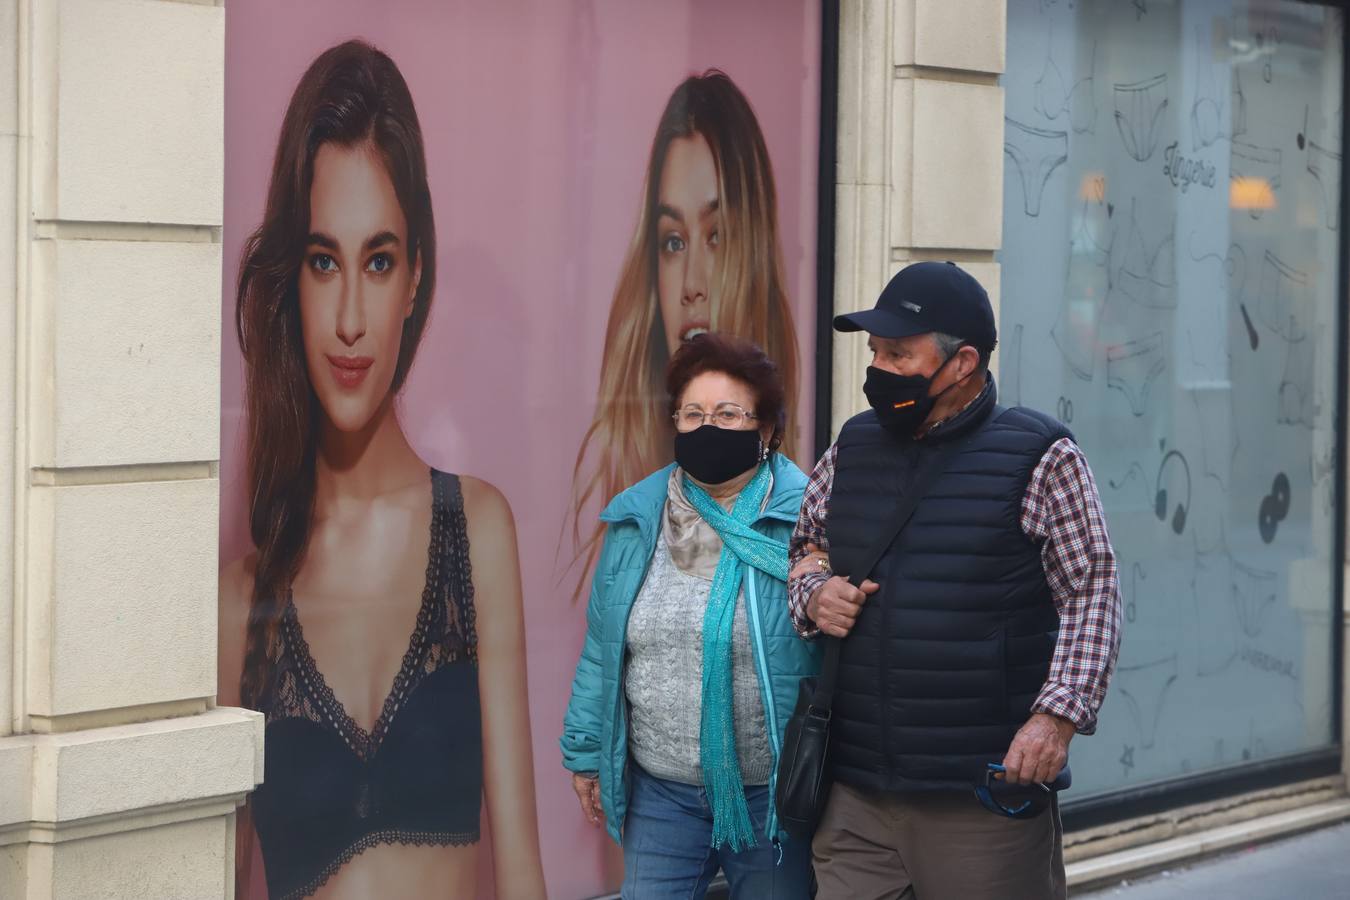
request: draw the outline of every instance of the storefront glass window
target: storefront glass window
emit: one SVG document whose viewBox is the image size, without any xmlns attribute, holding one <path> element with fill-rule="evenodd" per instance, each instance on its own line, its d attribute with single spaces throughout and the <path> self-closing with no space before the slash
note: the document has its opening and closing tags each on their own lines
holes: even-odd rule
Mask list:
<svg viewBox="0 0 1350 900">
<path fill-rule="evenodd" d="M 1335 9 L 1306 3 L 1221 0 L 1012 0 L 1009 6 L 999 373 L 1004 401 L 1038 408 L 1068 423 L 1091 460 L 1118 555 L 1126 619 L 1122 652 L 1097 735 L 1072 746 L 1077 798 L 1328 747 L 1333 741 L 1334 536 L 1339 276 L 1343 15 Z"/>
</svg>

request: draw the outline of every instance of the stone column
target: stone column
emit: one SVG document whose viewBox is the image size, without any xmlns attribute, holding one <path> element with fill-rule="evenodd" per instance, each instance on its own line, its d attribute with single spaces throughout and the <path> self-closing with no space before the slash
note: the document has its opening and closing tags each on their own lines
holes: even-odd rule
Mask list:
<svg viewBox="0 0 1350 900">
<path fill-rule="evenodd" d="M 870 308 L 889 277 L 909 262 L 950 259 L 968 269 L 987 288 L 997 308 L 999 270 L 994 255 L 1001 243 L 1003 166 L 1003 91 L 997 80 L 1005 61 L 1006 8 L 1004 0 L 841 0 L 840 21 L 835 312 Z M 832 431 L 866 405 L 861 389 L 867 363 L 864 335 L 835 335 Z"/>
<path fill-rule="evenodd" d="M 0 898 L 233 896 L 233 812 L 262 776 L 262 723 L 257 714 L 215 708 L 221 255 L 223 156 L 224 9 L 210 3 L 160 0 L 0 0 L 0 296 L 7 311 L 0 321 L 0 681 Z"/>
</svg>

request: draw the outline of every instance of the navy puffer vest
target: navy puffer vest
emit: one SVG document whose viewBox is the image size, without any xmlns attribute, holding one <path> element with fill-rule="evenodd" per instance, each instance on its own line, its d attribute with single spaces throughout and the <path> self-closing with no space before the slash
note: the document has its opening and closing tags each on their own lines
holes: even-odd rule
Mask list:
<svg viewBox="0 0 1350 900">
<path fill-rule="evenodd" d="M 870 791 L 970 790 L 988 763 L 1001 761 L 1016 731 L 1023 725 L 1046 678 L 1057 637 L 1058 617 L 1041 563 L 1040 545 L 1027 538 L 1019 525 L 1022 502 L 1032 472 L 1054 441 L 1071 436 L 1061 423 L 1028 409 L 997 407 L 992 377 L 984 393 L 958 416 L 917 441 L 897 438 L 882 428 L 871 410 L 853 418 L 842 428 L 827 521 L 831 563 L 836 572 L 848 575 L 875 539 L 901 495 L 910 488 L 915 468 L 943 442 L 960 440 L 963 445 L 928 489 L 905 530 L 878 563 L 872 577 L 882 588 L 867 600 L 843 648 L 831 729 L 831 764 L 837 780 Z"/>
</svg>

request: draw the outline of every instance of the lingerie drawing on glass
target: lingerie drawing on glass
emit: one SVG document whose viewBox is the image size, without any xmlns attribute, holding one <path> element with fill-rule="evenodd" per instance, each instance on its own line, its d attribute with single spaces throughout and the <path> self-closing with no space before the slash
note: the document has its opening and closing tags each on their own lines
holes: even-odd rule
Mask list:
<svg viewBox="0 0 1350 900">
<path fill-rule="evenodd" d="M 1281 425 L 1302 426 L 1310 429 L 1315 428 L 1322 411 L 1322 399 L 1314 389 L 1318 360 L 1325 358 L 1324 337 L 1326 329 L 1319 331 L 1317 340 L 1310 338 L 1301 341 L 1287 342 L 1285 346 L 1286 355 L 1278 392 L 1276 423 Z"/>
<path fill-rule="evenodd" d="M 1132 83 L 1114 85 L 1115 107 L 1115 119 L 1122 143 L 1128 155 L 1136 161 L 1143 162 L 1151 158 L 1158 144 L 1160 132 L 1159 121 L 1169 102 L 1168 95 L 1167 74 L 1161 74 L 1152 78 Z"/>
<path fill-rule="evenodd" d="M 1326 227 L 1333 231 L 1338 230 L 1340 209 L 1339 196 L 1339 182 L 1342 156 L 1340 152 L 1323 147 L 1314 141 L 1309 140 L 1307 146 L 1308 159 L 1306 169 L 1318 186 L 1326 216 Z"/>
<path fill-rule="evenodd" d="M 1105 305 L 1112 287 L 1111 258 L 1116 233 L 1113 229 L 1102 244 L 1096 233 L 1106 226 L 1093 221 L 1089 213 L 1090 205 L 1085 202 L 1077 218 L 1069 249 L 1069 261 L 1058 316 L 1051 330 L 1051 336 L 1070 371 L 1081 380 L 1092 381 L 1100 347 L 1099 332 Z"/>
<path fill-rule="evenodd" d="M 1178 655 L 1174 654 L 1168 657 L 1147 663 L 1118 668 L 1116 675 L 1120 682 L 1118 690 L 1127 707 L 1138 733 L 1139 746 L 1149 750 L 1155 745 L 1165 702 L 1170 691 L 1179 677 Z"/>
<path fill-rule="evenodd" d="M 1305 150 L 1307 158 L 1306 170 L 1316 185 L 1325 214 L 1327 229 L 1334 231 L 1338 230 L 1340 210 L 1339 196 L 1342 155 L 1339 140 L 1322 135 L 1320 143 L 1309 134 L 1309 123 L 1310 107 L 1305 105 L 1303 127 L 1296 137 L 1296 142 L 1299 149 Z M 1341 122 L 1342 110 L 1337 108 L 1332 121 Z"/>
<path fill-rule="evenodd" d="M 1128 401 L 1130 409 L 1135 417 L 1141 417 L 1149 411 L 1148 401 L 1154 384 L 1166 369 L 1166 358 L 1164 352 L 1164 336 L 1162 332 L 1156 332 L 1151 335 L 1110 347 L 1106 351 L 1108 387 L 1121 392 Z"/>
<path fill-rule="evenodd" d="M 457 476 L 432 471 L 433 504 L 426 581 L 416 622 L 399 670 L 372 730 L 367 731 L 354 721 L 328 685 L 310 652 L 295 603 L 288 595 L 275 647 L 273 688 L 266 704 L 265 781 L 252 798 L 254 823 L 260 839 L 270 900 L 310 896 L 355 856 L 376 845 L 461 846 L 478 843 L 483 786 L 482 728 L 479 693 L 474 603 L 464 505 Z"/>
<path fill-rule="evenodd" d="M 1061 115 L 1067 114 L 1069 123 L 1076 134 L 1089 134 L 1095 132 L 1097 113 L 1095 93 L 1095 80 L 1097 44 L 1093 42 L 1086 74 L 1069 83 L 1055 61 L 1052 45 L 1047 47 L 1046 55 L 1040 76 L 1035 84 L 1035 111 L 1054 123 Z"/>
<path fill-rule="evenodd" d="M 1266 147 L 1235 140 L 1231 142 L 1230 179 L 1234 184 L 1232 201 L 1234 208 L 1245 208 L 1252 220 L 1259 220 L 1266 210 L 1276 207 L 1278 201 L 1277 194 L 1281 186 L 1282 149 L 1272 147 Z"/>
<path fill-rule="evenodd" d="M 1291 266 L 1270 250 L 1264 253 L 1259 287 L 1258 314 L 1265 326 L 1288 342 L 1297 343 L 1304 340 L 1308 333 L 1305 321 L 1311 297 L 1309 275 Z"/>
<path fill-rule="evenodd" d="M 1240 137 L 1247 132 L 1247 98 L 1242 86 L 1240 69 L 1233 65 L 1225 47 L 1219 44 L 1211 29 L 1196 26 L 1192 54 L 1196 62 L 1196 91 L 1190 114 L 1192 151 L 1200 151 L 1222 140 Z"/>
<path fill-rule="evenodd" d="M 1068 132 L 1036 128 L 1006 117 L 1004 152 L 1015 168 L 1023 193 L 1025 214 L 1032 218 L 1039 217 L 1043 195 L 1050 177 L 1068 158 Z"/>
<path fill-rule="evenodd" d="M 1119 285 L 1121 292 L 1143 308 L 1172 309 L 1177 308 L 1175 232 L 1169 230 L 1160 238 L 1156 232 L 1146 230 L 1141 225 L 1141 216 L 1132 200 L 1130 222 L 1126 229 L 1122 258 L 1114 283 Z"/>
</svg>

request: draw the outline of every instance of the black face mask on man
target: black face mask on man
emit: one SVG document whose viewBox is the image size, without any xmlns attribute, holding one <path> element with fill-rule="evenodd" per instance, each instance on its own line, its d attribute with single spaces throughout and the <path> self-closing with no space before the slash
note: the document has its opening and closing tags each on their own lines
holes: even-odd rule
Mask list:
<svg viewBox="0 0 1350 900">
<path fill-rule="evenodd" d="M 931 376 L 916 375 L 904 376 L 872 366 L 868 366 L 864 387 L 864 392 L 881 425 L 897 436 L 911 438 L 930 414 L 939 398 L 965 379 L 960 379 L 933 396 L 929 395 L 933 381 L 956 355 L 952 354 Z"/>
<path fill-rule="evenodd" d="M 706 424 L 692 431 L 676 433 L 674 443 L 674 457 L 678 465 L 694 479 L 704 484 L 713 485 L 728 481 L 755 467 L 765 456 L 763 442 L 758 430 L 738 430 L 722 428 L 712 424 Z"/>
</svg>

